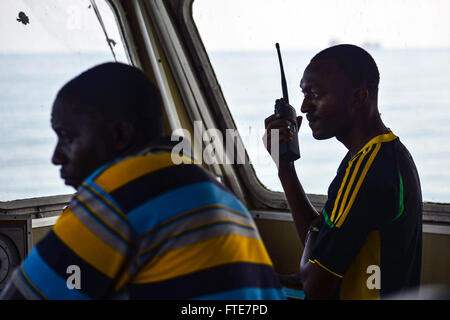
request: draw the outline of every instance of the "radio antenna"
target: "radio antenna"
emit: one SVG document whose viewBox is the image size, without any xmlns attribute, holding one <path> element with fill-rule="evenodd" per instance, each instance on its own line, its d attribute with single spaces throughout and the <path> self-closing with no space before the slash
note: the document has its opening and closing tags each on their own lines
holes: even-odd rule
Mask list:
<svg viewBox="0 0 450 320">
<path fill-rule="evenodd" d="M 288 91 L 286 81 L 283 65 L 280 49 L 279 43 L 276 43 L 276 47 L 277 51 L 281 74 L 281 82 L 283 95 L 283 99 L 284 99 L 286 103 L 289 103 Z"/>
</svg>

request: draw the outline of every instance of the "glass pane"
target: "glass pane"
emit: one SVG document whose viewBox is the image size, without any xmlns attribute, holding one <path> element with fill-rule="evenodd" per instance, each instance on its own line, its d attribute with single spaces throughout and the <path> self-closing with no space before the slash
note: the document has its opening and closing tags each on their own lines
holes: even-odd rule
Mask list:
<svg viewBox="0 0 450 320">
<path fill-rule="evenodd" d="M 72 193 L 73 189 L 65 186 L 59 175 L 59 168 L 51 164 L 51 158 L 56 141 L 56 136 L 50 127 L 50 114 L 53 100 L 58 90 L 69 80 L 83 71 L 99 63 L 114 60 L 103 31 L 92 6 L 89 0 L 42 1 L 28 0 L 2 0 L 0 6 L 0 101 L 0 114 L 1 118 L 0 133 L 0 201 Z M 97 0 L 98 8 L 118 61 L 128 63 L 113 13 L 106 2 Z"/>
<path fill-rule="evenodd" d="M 421 178 L 424 200 L 450 202 L 450 167 L 447 162 L 450 155 L 450 145 L 447 141 L 450 131 L 450 22 L 447 16 L 450 11 L 450 2 L 437 0 L 379 1 L 339 0 L 305 1 L 294 0 L 234 1 L 195 0 L 193 15 L 230 109 L 241 133 L 258 177 L 269 189 L 282 191 L 274 165 L 265 150 L 261 140 L 264 130 L 264 119 L 272 113 L 275 99 L 282 96 L 279 69 L 275 46 L 276 41 L 280 43 L 289 90 L 290 101 L 299 114 L 302 98 L 299 85 L 304 69 L 314 54 L 331 45 L 341 43 L 352 43 L 363 47 L 372 54 L 380 69 L 379 107 L 384 123 L 398 135 L 414 157 Z M 325 194 L 340 162 L 347 150 L 335 139 L 320 141 L 314 140 L 307 124 L 303 123 L 299 136 L 301 157 L 295 164 L 307 193 Z"/>
</svg>

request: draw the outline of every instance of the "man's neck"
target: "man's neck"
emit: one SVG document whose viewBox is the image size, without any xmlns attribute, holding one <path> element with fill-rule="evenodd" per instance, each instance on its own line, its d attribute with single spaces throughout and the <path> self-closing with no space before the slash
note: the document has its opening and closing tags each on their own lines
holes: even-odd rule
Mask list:
<svg viewBox="0 0 450 320">
<path fill-rule="evenodd" d="M 370 120 L 358 122 L 360 124 L 355 126 L 349 130 L 345 136 L 336 137 L 340 142 L 344 144 L 349 151 L 352 156 L 359 152 L 370 140 L 379 135 L 387 133 L 391 131 L 384 125 L 379 116 L 377 116 Z"/>
</svg>

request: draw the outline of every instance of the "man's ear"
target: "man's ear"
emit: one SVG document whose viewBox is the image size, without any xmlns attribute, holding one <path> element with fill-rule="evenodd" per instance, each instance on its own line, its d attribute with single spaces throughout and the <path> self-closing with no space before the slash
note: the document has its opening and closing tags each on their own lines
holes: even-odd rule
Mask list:
<svg viewBox="0 0 450 320">
<path fill-rule="evenodd" d="M 133 144 L 133 140 L 135 135 L 135 129 L 133 125 L 129 121 L 125 120 L 115 120 L 111 125 L 111 132 L 114 150 L 119 154 L 127 149 Z"/>
<path fill-rule="evenodd" d="M 354 90 L 353 95 L 353 103 L 354 107 L 358 108 L 362 106 L 366 105 L 369 99 L 369 93 L 367 89 L 363 88 L 358 88 Z"/>
</svg>

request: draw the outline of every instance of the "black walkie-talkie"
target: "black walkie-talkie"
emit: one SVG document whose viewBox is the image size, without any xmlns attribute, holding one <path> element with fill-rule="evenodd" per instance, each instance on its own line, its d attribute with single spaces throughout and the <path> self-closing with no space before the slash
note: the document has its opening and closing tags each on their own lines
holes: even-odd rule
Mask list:
<svg viewBox="0 0 450 320">
<path fill-rule="evenodd" d="M 287 161 L 294 161 L 300 158 L 300 154 L 298 140 L 298 132 L 297 117 L 295 109 L 289 105 L 289 102 L 287 86 L 284 71 L 279 44 L 276 42 L 276 47 L 278 55 L 279 62 L 281 74 L 281 80 L 283 96 L 282 101 L 278 100 L 275 105 L 275 114 L 280 114 L 280 118 L 288 121 L 291 123 L 290 126 L 293 134 L 293 138 L 290 142 L 284 141 L 280 141 L 279 150 L 279 155 L 280 159 Z"/>
</svg>

